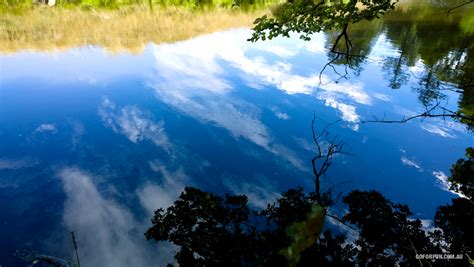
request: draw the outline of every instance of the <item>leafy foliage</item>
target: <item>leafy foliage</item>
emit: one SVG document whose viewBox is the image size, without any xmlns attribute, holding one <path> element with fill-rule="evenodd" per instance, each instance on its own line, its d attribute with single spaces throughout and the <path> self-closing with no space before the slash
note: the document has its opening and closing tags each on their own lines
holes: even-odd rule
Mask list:
<svg viewBox="0 0 474 267">
<path fill-rule="evenodd" d="M 195 188 L 187 187 L 174 204 L 166 210 L 160 209 L 156 211 L 152 221 L 153 225 L 145 234 L 147 239 L 158 241 L 166 240 L 181 247 L 175 256 L 179 266 L 238 266 L 251 263 L 259 265 L 280 266 L 286 262 L 285 257 L 279 252 L 291 245 L 291 240 L 286 233 L 286 229 L 296 221 L 306 221 L 306 214 L 310 212 L 314 204 L 310 198 L 304 195 L 301 188 L 287 191 L 278 201 L 278 205 L 271 205 L 265 210 L 251 214 L 247 205 L 247 198 L 243 196 L 227 196 L 223 199 L 213 194 L 205 192 Z M 258 227 L 258 223 L 262 223 L 266 226 Z M 320 235 L 318 230 L 316 236 Z"/>
<path fill-rule="evenodd" d="M 167 209 L 158 209 L 152 220 L 153 226 L 144 234 L 148 240 L 172 242 L 181 249 L 174 255 L 179 266 L 318 266 L 392 266 L 397 265 L 406 266 L 423 265 L 425 261 L 431 266 L 431 261 L 415 259 L 417 254 L 439 254 L 445 252 L 467 255 L 465 260 L 445 260 L 441 263 L 446 266 L 468 265 L 468 256 L 472 256 L 474 251 L 474 227 L 474 205 L 472 201 L 472 178 L 474 174 L 472 166 L 473 148 L 467 148 L 467 159 L 461 159 L 453 166 L 449 180 L 452 184 L 452 189 L 469 197 L 453 199 L 452 204 L 439 207 L 434 218 L 435 229 L 432 233 L 424 230 L 421 220 L 411 218 L 412 214 L 408 206 L 393 202 L 387 199 L 379 192 L 354 190 L 343 198 L 343 203 L 347 205 L 347 212 L 339 221 L 352 230 L 351 237 L 340 234 L 335 235 L 328 229 L 324 230 L 324 222 L 327 217 L 337 218 L 328 213 L 328 206 L 321 206 L 316 193 L 305 194 L 302 188 L 291 189 L 283 193 L 281 197 L 261 211 L 250 211 L 247 197 L 227 195 L 223 198 L 188 186 L 173 205 Z"/>
<path fill-rule="evenodd" d="M 442 235 L 439 229 L 431 241 L 429 233 L 423 230 L 421 221 L 409 218 L 412 214 L 407 206 L 392 202 L 376 191 L 352 191 L 343 200 L 349 209 L 341 221 L 355 227 L 355 240 L 351 243 L 344 234 L 335 235 L 328 229 L 322 232 L 321 214 L 328 214 L 326 209 L 316 205 L 314 194 L 305 194 L 301 188 L 291 189 L 281 195 L 282 197 L 262 211 L 249 212 L 246 196 L 227 196 L 223 199 L 213 194 L 207 193 L 195 188 L 187 187 L 173 206 L 166 210 L 158 209 L 152 221 L 153 225 L 146 234 L 148 240 L 169 241 L 180 247 L 175 257 L 179 266 L 350 266 L 391 266 L 399 264 L 403 266 L 421 265 L 414 255 L 422 253 L 437 254 L 447 248 L 454 253 L 464 252 L 472 255 L 472 242 L 468 237 L 473 235 L 468 225 L 472 225 L 472 205 L 466 210 L 464 199 L 453 201 L 454 208 L 440 208 L 436 218 L 436 223 L 447 235 Z M 447 265 L 461 263 L 445 261 Z"/>
<path fill-rule="evenodd" d="M 256 260 L 252 252 L 255 244 L 252 239 L 254 229 L 247 226 L 249 217 L 249 210 L 247 206 L 247 196 L 227 196 L 223 199 L 213 194 L 201 191 L 187 186 L 174 205 L 165 211 L 161 209 L 157 210 L 152 220 L 153 227 L 148 230 L 146 234 L 147 239 L 162 240 L 167 240 L 181 247 L 180 251 L 176 255 L 177 262 L 182 266 L 211 266 L 215 265 L 228 266 L 236 266 L 242 261 L 251 262 Z M 195 253 L 200 257 L 194 257 Z"/>
<path fill-rule="evenodd" d="M 460 253 L 472 256 L 474 252 L 474 241 L 472 237 L 474 236 L 474 205 L 470 200 L 463 198 L 457 198 L 452 200 L 452 204 L 438 207 L 435 217 L 435 226 L 442 229 L 435 232 L 436 238 L 446 241 L 441 243 L 446 251 L 453 253 Z"/>
<path fill-rule="evenodd" d="M 360 247 L 357 254 L 357 259 L 362 266 L 370 265 L 383 266 L 394 266 L 398 264 L 407 265 L 418 265 L 416 258 L 416 254 L 423 253 L 440 253 L 441 251 L 430 242 L 428 236 L 422 228 L 422 224 L 419 219 L 413 220 L 408 217 L 412 214 L 407 205 L 395 204 L 388 200 L 381 194 L 375 191 L 364 192 L 356 190 L 351 192 L 343 198 L 343 202 L 348 205 L 349 211 L 342 219 L 356 225 L 360 232 L 360 237 L 356 240 L 355 244 Z"/>
<path fill-rule="evenodd" d="M 278 36 L 284 36 L 289 37 L 289 32 L 294 32 L 301 33 L 300 38 L 304 40 L 310 40 L 310 35 L 314 33 L 326 30 L 339 29 L 345 29 L 349 23 L 354 23 L 364 20 L 371 20 L 378 17 L 388 10 L 393 9 L 397 1 L 383 0 L 375 0 L 371 1 L 365 0 L 333 1 L 326 1 L 322 0 L 317 2 L 309 0 L 291 0 L 275 8 L 273 13 L 273 17 L 264 16 L 255 20 L 254 32 L 252 36 L 249 40 L 254 42 L 260 40 L 271 39 Z"/>
<path fill-rule="evenodd" d="M 474 194 L 474 149 L 470 147 L 466 149 L 466 155 L 467 159 L 459 159 L 453 166 L 451 170 L 451 176 L 448 180 L 451 184 L 450 189 L 465 196 L 465 198 L 459 198 L 453 199 L 451 204 L 438 207 L 435 217 L 435 226 L 441 229 L 434 233 L 437 239 L 446 240 L 442 243 L 444 249 L 452 253 L 462 253 L 473 256 L 474 250 L 474 227 L 474 203 L 472 202 Z"/>
<path fill-rule="evenodd" d="M 457 192 L 462 194 L 471 200 L 474 198 L 474 147 L 470 147 L 466 149 L 466 155 L 467 159 L 460 159 L 452 166 L 451 173 L 451 177 L 449 178 L 450 186 L 450 190 Z"/>
</svg>

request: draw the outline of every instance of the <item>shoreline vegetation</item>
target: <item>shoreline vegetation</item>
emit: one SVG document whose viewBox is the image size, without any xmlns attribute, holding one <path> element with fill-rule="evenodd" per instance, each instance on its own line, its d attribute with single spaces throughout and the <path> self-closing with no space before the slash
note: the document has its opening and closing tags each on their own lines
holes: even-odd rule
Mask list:
<svg viewBox="0 0 474 267">
<path fill-rule="evenodd" d="M 144 4 L 134 4 L 111 8 L 84 5 L 50 6 L 42 4 L 34 4 L 26 7 L 7 8 L 3 6 L 1 11 L 0 26 L 0 53 L 10 53 L 25 50 L 37 50 L 41 51 L 56 50 L 62 50 L 74 47 L 90 45 L 98 45 L 111 52 L 125 51 L 138 52 L 142 50 L 146 44 L 152 42 L 156 44 L 184 40 L 204 34 L 234 28 L 251 27 L 255 19 L 265 13 L 270 5 L 254 4 L 249 4 L 234 8 L 230 5 L 159 5 L 151 7 Z"/>
<path fill-rule="evenodd" d="M 100 46 L 111 53 L 123 51 L 138 53 L 149 43 L 164 43 L 180 41 L 218 31 L 222 31 L 233 28 L 252 27 L 255 20 L 265 14 L 272 14 L 285 0 L 4 0 L 0 5 L 0 53 L 7 54 L 26 50 L 43 51 L 65 50 L 74 47 L 91 46 Z M 410 10 L 415 9 L 424 11 L 416 15 L 417 20 L 424 21 L 431 19 L 439 20 L 439 16 L 429 16 L 433 14 L 441 14 L 439 10 L 428 5 L 423 1 L 417 2 L 409 1 L 399 1 L 395 8 L 402 13 L 397 15 L 387 14 L 385 19 L 394 21 L 404 20 L 405 14 L 414 15 Z M 474 8 L 463 8 L 444 18 L 449 21 L 460 21 L 459 25 L 466 34 L 474 34 Z M 55 6 L 48 6 L 48 1 L 54 1 Z"/>
</svg>

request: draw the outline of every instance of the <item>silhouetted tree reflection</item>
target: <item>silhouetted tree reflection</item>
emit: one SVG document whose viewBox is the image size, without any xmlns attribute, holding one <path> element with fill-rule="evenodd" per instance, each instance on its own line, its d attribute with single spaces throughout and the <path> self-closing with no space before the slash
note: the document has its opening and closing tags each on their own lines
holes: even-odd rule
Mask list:
<svg viewBox="0 0 474 267">
<path fill-rule="evenodd" d="M 156 211 L 152 221 L 153 225 L 145 235 L 148 240 L 169 241 L 180 247 L 175 257 L 179 266 L 352 266 L 357 263 L 361 266 L 393 266 L 397 264 L 404 266 L 412 266 L 427 262 L 416 259 L 416 254 L 438 254 L 443 252 L 472 255 L 472 215 L 473 205 L 471 200 L 462 198 L 454 199 L 453 204 L 440 207 L 435 218 L 436 226 L 442 229 L 431 233 L 423 230 L 421 220 L 409 217 L 413 214 L 407 206 L 389 201 L 381 194 L 375 191 L 353 191 L 342 199 L 349 209 L 342 219 L 356 229 L 354 242 L 349 242 L 348 236 L 341 234 L 334 234 L 329 228 L 323 231 L 323 221 L 318 219 L 311 221 L 315 213 L 315 195 L 304 193 L 301 188 L 291 189 L 283 193 L 280 199 L 263 210 L 250 210 L 245 196 L 227 196 L 223 198 L 188 186 L 173 206 L 165 210 L 161 209 Z M 462 260 L 436 262 L 441 265 L 468 266 L 467 256 Z M 302 227 L 295 232 L 295 225 Z"/>
<path fill-rule="evenodd" d="M 403 85 L 407 83 L 410 77 L 410 74 L 408 70 L 409 65 L 413 66 L 416 62 L 409 62 L 409 57 L 414 58 L 408 54 L 412 52 L 410 48 L 416 41 L 416 36 L 410 33 L 414 31 L 414 25 L 406 25 L 403 27 L 393 27 L 391 31 L 387 31 L 387 36 L 396 36 L 399 41 L 399 52 L 398 56 L 394 57 L 388 57 L 384 59 L 383 69 L 385 73 L 385 77 L 389 82 L 390 88 L 395 89 L 399 89 Z"/>
<path fill-rule="evenodd" d="M 361 266 L 410 266 L 434 263 L 430 260 L 416 258 L 416 254 L 439 254 L 445 252 L 465 255 L 463 260 L 446 260 L 435 262 L 444 266 L 469 266 L 468 256 L 472 256 L 473 244 L 474 205 L 472 201 L 474 178 L 474 165 L 473 148 L 469 148 L 465 159 L 461 159 L 453 166 L 449 180 L 452 190 L 461 194 L 465 197 L 453 199 L 451 205 L 439 206 L 434 221 L 437 228 L 432 232 L 424 230 L 421 220 L 412 218 L 412 213 L 408 206 L 392 202 L 376 191 L 352 191 L 343 198 L 343 202 L 347 207 L 347 211 L 334 227 L 327 227 L 327 220 L 337 218 L 328 212 L 328 208 L 334 203 L 328 192 L 319 195 L 315 192 L 305 193 L 302 188 L 291 189 L 283 193 L 275 203 L 270 203 L 264 210 L 256 210 L 249 207 L 248 199 L 245 195 L 220 197 L 212 193 L 202 191 L 196 188 L 186 187 L 174 204 L 169 208 L 156 210 L 152 220 L 153 226 L 144 234 L 148 240 L 171 242 L 179 247 L 175 255 L 176 263 L 180 266 L 350 266 L 357 264 Z M 345 233 L 340 228 L 351 229 Z"/>
<path fill-rule="evenodd" d="M 433 1 L 429 5 L 425 3 L 413 4 L 407 7 L 403 7 L 386 15 L 383 21 L 383 26 L 386 36 L 390 42 L 398 51 L 398 56 L 385 58 L 384 65 L 385 77 L 388 81 L 391 88 L 397 89 L 408 82 L 410 75 L 419 81 L 412 89 L 418 93 L 420 102 L 430 111 L 430 115 L 438 115 L 442 114 L 465 123 L 470 127 L 474 124 L 473 109 L 473 98 L 468 96 L 473 92 L 472 76 L 473 72 L 473 52 L 472 45 L 474 36 L 465 33 L 460 24 L 466 11 L 462 11 L 448 15 L 440 15 L 445 12 L 447 4 L 440 1 Z M 445 110 L 439 103 L 446 98 L 445 91 L 455 91 L 461 93 L 461 98 L 458 111 Z M 409 71 L 411 67 L 423 68 L 416 74 Z M 455 1 L 450 1 L 453 6 Z M 429 110 L 436 105 L 436 108 Z"/>
<path fill-rule="evenodd" d="M 383 69 L 385 73 L 385 77 L 389 82 L 389 87 L 393 89 L 398 89 L 407 83 L 410 77 L 410 75 L 406 67 L 406 60 L 403 53 L 400 53 L 398 57 L 387 57 L 384 61 Z"/>
</svg>

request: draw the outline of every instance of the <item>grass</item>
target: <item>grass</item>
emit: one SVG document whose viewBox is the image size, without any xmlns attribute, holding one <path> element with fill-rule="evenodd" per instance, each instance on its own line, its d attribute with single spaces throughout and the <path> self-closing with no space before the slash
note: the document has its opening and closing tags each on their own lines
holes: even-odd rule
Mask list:
<svg viewBox="0 0 474 267">
<path fill-rule="evenodd" d="M 219 8 L 195 9 L 176 6 L 155 6 L 151 12 L 147 5 L 131 5 L 113 9 L 104 9 L 86 8 L 78 6 L 62 7 L 51 7 L 44 5 L 39 5 L 17 12 L 2 12 L 0 20 L 0 53 L 5 53 L 28 49 L 35 50 L 41 50 L 64 49 L 77 46 L 90 45 L 99 45 L 111 51 L 124 50 L 140 50 L 148 42 L 160 43 L 182 40 L 203 34 L 238 27 L 246 27 L 251 26 L 255 18 L 263 14 L 264 10 L 254 11 L 244 11 L 238 8 Z"/>
</svg>

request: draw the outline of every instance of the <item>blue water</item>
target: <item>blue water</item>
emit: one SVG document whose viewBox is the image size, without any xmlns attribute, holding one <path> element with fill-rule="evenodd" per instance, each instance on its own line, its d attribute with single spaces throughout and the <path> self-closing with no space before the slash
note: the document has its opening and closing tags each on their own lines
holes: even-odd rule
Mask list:
<svg viewBox="0 0 474 267">
<path fill-rule="evenodd" d="M 412 76 L 407 84 L 396 90 L 390 89 L 383 73 L 381 57 L 397 54 L 381 34 L 359 76 L 350 74 L 348 79 L 341 79 L 329 69 L 319 76 L 327 60 L 324 34 L 318 35 L 309 43 L 296 39 L 277 39 L 270 42 L 248 43 L 249 30 L 239 29 L 202 36 L 173 44 L 147 45 L 141 53 L 111 53 L 99 47 L 80 47 L 62 51 L 40 52 L 27 51 L 0 55 L 0 266 L 21 264 L 20 254 L 30 251 L 53 254 L 64 258 L 71 257 L 70 230 L 76 233 L 84 266 L 147 266 L 170 259 L 173 248 L 167 244 L 147 243 L 144 236 L 154 209 L 169 206 L 186 184 L 221 194 L 230 193 L 247 194 L 253 207 L 262 208 L 289 187 L 302 186 L 308 191 L 313 189 L 310 160 L 315 153 L 311 138 L 311 121 L 314 113 L 317 118 L 317 128 L 321 129 L 328 123 L 341 120 L 329 129 L 330 137 L 345 141 L 348 154 L 337 156 L 323 184 L 343 193 L 357 188 L 378 190 L 393 201 L 408 204 L 417 218 L 432 220 L 436 207 L 455 197 L 442 182 L 443 175 L 449 175 L 449 167 L 464 154 L 464 149 L 474 143 L 473 136 L 459 123 L 437 119 L 417 120 L 402 124 L 361 123 L 374 118 L 399 119 L 424 110 L 412 88 L 417 82 L 414 74 L 424 71 L 422 62 L 411 68 Z M 455 110 L 459 96 L 450 92 L 445 104 Z"/>
</svg>

